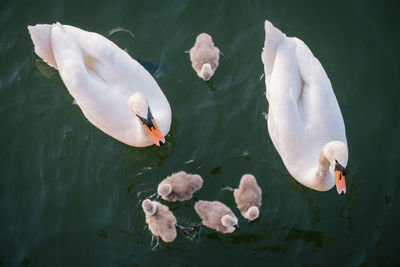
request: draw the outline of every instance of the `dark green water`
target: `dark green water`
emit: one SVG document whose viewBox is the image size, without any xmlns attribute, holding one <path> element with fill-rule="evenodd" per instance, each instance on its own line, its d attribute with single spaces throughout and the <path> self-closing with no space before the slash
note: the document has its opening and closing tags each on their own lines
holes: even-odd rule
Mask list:
<svg viewBox="0 0 400 267">
<path fill-rule="evenodd" d="M 315 266 L 400 265 L 400 206 L 399 169 L 400 131 L 398 99 L 400 95 L 399 64 L 398 6 L 392 1 L 121 1 L 95 1 L 88 3 L 81 1 L 4 1 L 0 2 L 0 243 L 0 266 Z M 56 21 L 99 33 L 109 38 L 135 58 L 159 63 L 160 68 L 153 75 L 169 100 L 173 114 L 173 123 L 165 147 L 132 148 L 105 135 L 87 121 L 72 100 L 57 72 L 48 67 L 36 56 L 26 26 L 41 23 L 52 23 Z M 270 140 L 262 113 L 267 111 L 264 80 L 258 80 L 263 71 L 260 55 L 264 40 L 263 20 L 267 18 L 289 36 L 297 36 L 307 44 L 323 65 L 330 78 L 345 120 L 349 149 L 347 193 L 344 197 L 337 194 L 335 189 L 322 193 L 303 187 L 290 177 Z M 239 216 L 231 193 L 219 191 L 226 185 L 236 186 L 243 173 L 255 174 L 263 191 L 263 203 L 260 220 L 250 225 L 240 216 L 241 229 L 230 235 L 218 234 L 211 230 L 204 231 L 201 237 L 187 238 L 180 232 L 175 242 L 166 245 L 158 252 L 151 251 L 151 235 L 146 227 L 140 202 L 154 193 L 160 180 L 178 170 L 201 174 L 205 184 L 197 196 L 201 199 L 224 201 Z M 208 32 L 225 55 L 214 77 L 215 91 L 211 90 L 192 70 L 186 51 L 193 45 L 195 37 L 199 32 Z M 200 222 L 191 202 L 169 205 L 181 224 Z M 124 27 L 134 34 L 135 38 L 124 32 L 108 33 L 117 27 Z"/>
</svg>

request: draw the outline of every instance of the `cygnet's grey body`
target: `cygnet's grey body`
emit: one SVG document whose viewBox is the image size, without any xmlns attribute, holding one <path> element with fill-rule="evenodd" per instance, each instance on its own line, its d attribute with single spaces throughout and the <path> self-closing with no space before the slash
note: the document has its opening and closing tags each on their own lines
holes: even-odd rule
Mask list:
<svg viewBox="0 0 400 267">
<path fill-rule="evenodd" d="M 224 204 L 218 201 L 205 201 L 201 200 L 196 202 L 194 207 L 196 212 L 202 220 L 202 224 L 207 227 L 223 233 L 232 233 L 237 227 L 238 219 L 230 209 Z M 223 222 L 226 221 L 226 223 Z"/>
<path fill-rule="evenodd" d="M 249 220 L 253 220 L 259 217 L 259 209 L 261 206 L 262 197 L 262 193 L 261 189 L 258 185 L 256 180 L 254 176 L 250 174 L 246 174 L 242 176 L 240 181 L 239 188 L 234 190 L 234 196 L 237 206 L 241 213 L 243 217 L 247 218 Z"/>
<path fill-rule="evenodd" d="M 142 206 L 146 216 L 146 222 L 152 234 L 158 238 L 159 236 L 165 242 L 173 242 L 177 235 L 176 228 L 176 219 L 172 212 L 170 211 L 168 207 L 157 202 L 147 199 L 142 202 Z"/>
<path fill-rule="evenodd" d="M 184 171 L 180 171 L 180 172 L 172 174 L 172 175 L 166 178 L 159 184 L 158 189 L 158 193 L 164 200 L 176 202 L 174 201 L 183 201 L 188 200 L 192 198 L 194 193 L 199 190 L 202 186 L 203 180 L 200 175 L 194 174 L 188 174 Z"/>
<path fill-rule="evenodd" d="M 192 63 L 192 66 L 196 72 L 198 76 L 202 78 L 203 80 L 207 81 L 211 78 L 218 66 L 219 62 L 220 50 L 216 47 L 215 47 L 211 36 L 206 33 L 200 33 L 196 38 L 195 44 L 190 50 L 190 59 Z"/>
</svg>

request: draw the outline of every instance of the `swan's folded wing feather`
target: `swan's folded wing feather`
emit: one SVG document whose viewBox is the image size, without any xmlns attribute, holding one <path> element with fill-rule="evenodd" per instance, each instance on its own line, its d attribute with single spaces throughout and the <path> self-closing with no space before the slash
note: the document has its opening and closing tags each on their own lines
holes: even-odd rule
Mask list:
<svg viewBox="0 0 400 267">
<path fill-rule="evenodd" d="M 125 103 L 129 96 L 137 92 L 143 93 L 151 106 L 152 114 L 156 120 L 159 128 L 164 136 L 169 132 L 171 123 L 171 109 L 167 99 L 157 83 L 148 71 L 128 54 L 111 41 L 99 34 L 91 32 L 87 32 L 71 26 L 64 26 L 70 33 L 74 35 L 74 38 L 87 56 L 96 59 L 89 70 L 92 74 L 101 77 L 107 84 L 109 90 L 118 90 L 118 92 L 112 92 L 123 97 L 120 103 Z"/>
<path fill-rule="evenodd" d="M 79 106 L 87 119 L 93 124 L 109 135 L 113 136 L 119 140 L 123 139 L 126 132 L 130 132 L 136 129 L 141 129 L 134 124 L 139 124 L 132 115 L 132 120 L 127 119 L 126 114 L 131 114 L 127 105 L 122 105 L 119 103 L 124 103 L 122 94 L 109 94 L 108 91 L 111 90 L 104 81 L 90 73 L 85 64 L 84 59 L 83 51 L 74 38 L 71 38 L 70 33 L 61 26 L 56 26 L 52 28 L 51 37 L 51 41 L 55 58 L 59 69 L 60 75 L 68 90 Z M 142 133 L 136 132 L 138 137 Z"/>
<path fill-rule="evenodd" d="M 303 129 L 302 121 L 300 117 L 298 101 L 298 95 L 301 88 L 301 80 L 294 57 L 293 44 L 288 40 L 286 40 L 281 42 L 276 51 L 273 70 L 270 76 L 270 87 L 268 90 L 270 91 L 269 112 L 269 119 L 268 124 L 270 128 L 273 121 L 276 135 L 271 138 L 279 143 L 279 148 L 289 151 L 295 152 L 299 146 L 299 140 L 302 140 L 304 134 Z"/>
<path fill-rule="evenodd" d="M 344 121 L 334 92 L 330 81 L 321 63 L 313 54 L 306 44 L 297 38 L 292 38 L 296 44 L 296 56 L 299 72 L 305 84 L 304 91 L 301 96 L 301 104 L 304 111 L 304 118 L 308 139 L 313 140 L 315 145 L 320 149 L 325 144 L 330 141 L 335 140 L 346 142 Z"/>
</svg>

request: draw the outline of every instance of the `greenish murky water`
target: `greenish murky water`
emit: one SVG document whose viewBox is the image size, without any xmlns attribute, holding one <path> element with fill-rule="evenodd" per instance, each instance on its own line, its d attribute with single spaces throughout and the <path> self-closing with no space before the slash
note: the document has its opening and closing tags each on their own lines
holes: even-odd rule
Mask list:
<svg viewBox="0 0 400 267">
<path fill-rule="evenodd" d="M 122 1 L 4 1 L 0 3 L 0 232 L 0 266 L 292 266 L 391 266 L 400 264 L 400 206 L 399 169 L 400 131 L 398 99 L 400 95 L 399 64 L 398 6 L 395 1 Z M 330 78 L 345 120 L 349 150 L 347 193 L 344 197 L 338 195 L 335 189 L 322 193 L 305 188 L 290 177 L 269 138 L 263 112 L 267 111 L 264 80 L 259 80 L 263 70 L 260 54 L 264 41 L 263 22 L 267 18 L 289 36 L 297 36 L 307 44 L 323 65 Z M 56 21 L 99 33 L 109 38 L 135 58 L 148 65 L 170 103 L 174 115 L 166 146 L 141 148 L 129 147 L 107 136 L 88 122 L 69 94 L 58 74 L 36 56 L 26 26 L 41 23 L 52 23 Z M 175 242 L 166 245 L 158 252 L 151 251 L 151 235 L 146 226 L 140 202 L 155 193 L 158 181 L 178 170 L 201 174 L 205 184 L 196 196 L 200 199 L 223 201 L 238 215 L 231 192 L 219 191 L 224 185 L 236 186 L 244 173 L 254 173 L 263 191 L 263 202 L 260 219 L 250 225 L 240 216 L 241 230 L 226 236 L 206 229 L 200 235 L 190 238 L 179 233 Z M 193 71 L 186 51 L 193 45 L 196 34 L 208 31 L 225 56 L 213 79 L 213 87 L 200 80 Z M 182 224 L 196 224 L 200 222 L 191 202 L 168 205 Z M 135 37 L 126 32 L 109 32 L 119 27 L 129 30 Z"/>
</svg>

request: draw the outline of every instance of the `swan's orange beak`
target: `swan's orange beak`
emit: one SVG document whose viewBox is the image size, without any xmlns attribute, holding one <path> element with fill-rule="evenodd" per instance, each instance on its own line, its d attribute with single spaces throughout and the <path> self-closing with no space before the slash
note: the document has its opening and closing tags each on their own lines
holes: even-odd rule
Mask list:
<svg viewBox="0 0 400 267">
<path fill-rule="evenodd" d="M 342 170 L 336 170 L 335 173 L 336 186 L 338 194 L 343 195 L 346 193 L 345 175 L 344 175 Z"/>
<path fill-rule="evenodd" d="M 152 119 L 150 123 L 144 123 L 145 128 L 148 130 L 154 142 L 157 146 L 161 146 L 165 144 L 165 139 L 158 127 L 154 119 Z"/>
<path fill-rule="evenodd" d="M 346 193 L 346 187 L 345 180 L 346 172 L 346 168 L 341 165 L 337 160 L 335 160 L 336 164 L 335 165 L 334 171 L 335 175 L 336 186 L 338 194 L 343 195 Z"/>
<path fill-rule="evenodd" d="M 157 146 L 161 146 L 165 144 L 165 139 L 159 128 L 156 123 L 150 109 L 150 107 L 148 107 L 148 109 L 147 118 L 141 117 L 140 115 L 136 114 L 136 115 L 141 122 L 145 127 L 146 129 L 150 134 L 154 142 Z"/>
</svg>

